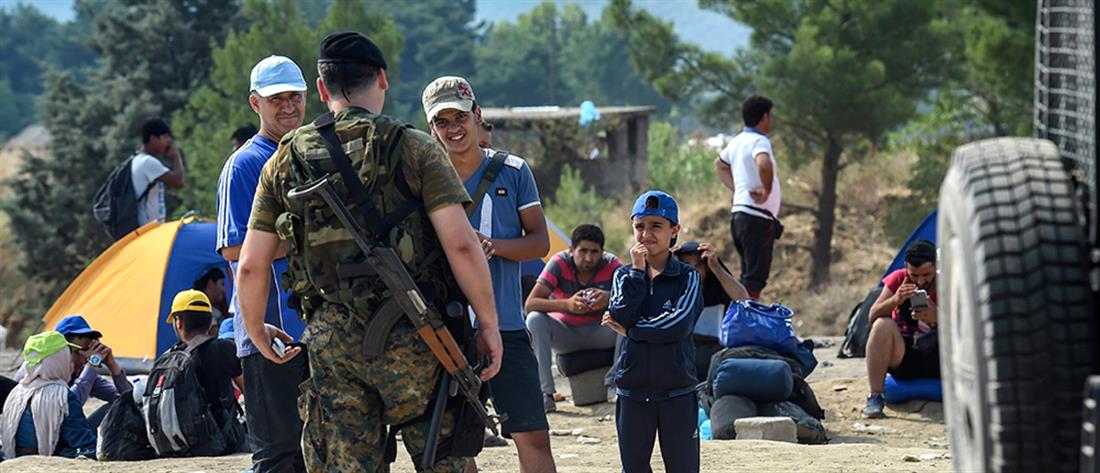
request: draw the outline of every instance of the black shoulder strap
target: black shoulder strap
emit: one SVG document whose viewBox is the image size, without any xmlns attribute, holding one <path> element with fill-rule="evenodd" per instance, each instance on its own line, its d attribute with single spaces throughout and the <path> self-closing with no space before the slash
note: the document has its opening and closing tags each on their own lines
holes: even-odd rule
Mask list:
<svg viewBox="0 0 1100 473">
<path fill-rule="evenodd" d="M 314 122 L 315 127 L 325 143 L 328 152 L 334 165 L 340 174 L 345 187 L 348 191 L 355 205 L 361 207 L 366 221 L 367 229 L 377 238 L 383 235 L 383 217 L 374 204 L 360 178 L 353 168 L 335 131 L 335 118 L 333 113 L 329 112 L 318 117 Z"/>
<path fill-rule="evenodd" d="M 472 215 L 483 199 L 488 188 L 497 177 L 505 164 L 508 154 L 500 151 L 496 151 L 491 159 L 490 163 L 473 195 L 471 195 L 472 200 L 466 207 L 467 216 Z"/>
</svg>

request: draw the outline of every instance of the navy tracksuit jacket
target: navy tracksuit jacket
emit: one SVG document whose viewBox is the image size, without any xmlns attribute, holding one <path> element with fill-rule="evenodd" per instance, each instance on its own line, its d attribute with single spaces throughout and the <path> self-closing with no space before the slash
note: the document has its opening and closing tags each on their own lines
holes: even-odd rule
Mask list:
<svg viewBox="0 0 1100 473">
<path fill-rule="evenodd" d="M 643 271 L 628 266 L 618 267 L 614 276 L 609 307 L 612 318 L 627 329 L 627 336 L 620 339 L 621 348 L 615 379 L 619 399 L 616 406 L 616 420 L 619 439 L 620 456 L 624 473 L 647 473 L 651 471 L 649 463 L 655 438 L 659 436 L 666 471 L 670 473 L 699 472 L 699 440 L 697 426 L 697 402 L 694 390 L 696 383 L 692 334 L 702 308 L 700 276 L 694 268 L 671 256 L 662 274 L 652 279 Z"/>
</svg>

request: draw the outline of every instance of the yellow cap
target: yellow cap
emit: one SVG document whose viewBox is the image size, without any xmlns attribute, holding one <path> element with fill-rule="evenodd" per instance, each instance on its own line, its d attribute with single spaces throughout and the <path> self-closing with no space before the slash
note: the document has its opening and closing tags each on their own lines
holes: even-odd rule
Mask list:
<svg viewBox="0 0 1100 473">
<path fill-rule="evenodd" d="M 174 297 L 170 313 L 166 321 L 171 322 L 174 315 L 179 312 L 189 311 L 212 312 L 211 305 L 207 296 L 202 292 L 197 290 L 189 289 L 180 292 Z"/>
</svg>

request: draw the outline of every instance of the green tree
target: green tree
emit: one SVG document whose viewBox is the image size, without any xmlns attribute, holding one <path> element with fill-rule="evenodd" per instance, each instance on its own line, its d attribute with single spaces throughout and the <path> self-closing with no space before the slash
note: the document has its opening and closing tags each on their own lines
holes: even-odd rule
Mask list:
<svg viewBox="0 0 1100 473">
<path fill-rule="evenodd" d="M 187 150 L 190 165 L 187 176 L 187 185 L 183 190 L 183 209 L 190 209 L 211 217 L 215 216 L 216 184 L 222 167 L 231 150 L 229 136 L 237 126 L 250 123 L 258 126 L 259 120 L 248 104 L 250 70 L 260 60 L 272 54 L 284 55 L 292 59 L 301 67 L 308 86 L 306 121 L 326 111 L 324 104 L 319 100 L 315 85 L 317 74 L 316 64 L 321 39 L 330 32 L 345 30 L 361 31 L 371 37 L 389 58 L 395 58 L 402 42 L 391 20 L 368 9 L 365 4 L 348 0 L 337 0 L 332 3 L 327 17 L 318 28 L 312 28 L 301 15 L 295 0 L 248 0 L 243 7 L 243 15 L 249 25 L 245 30 L 230 32 L 222 46 L 212 52 L 213 63 L 206 84 L 192 95 L 187 105 L 174 116 L 173 127 L 182 138 L 181 149 Z M 398 61 L 391 61 L 387 73 L 393 71 L 395 81 Z"/>
<path fill-rule="evenodd" d="M 0 139 L 14 134 L 35 121 L 36 116 L 34 104 L 35 97 L 42 93 L 43 83 L 42 73 L 46 67 L 62 70 L 76 70 L 91 64 L 94 55 L 80 43 L 88 36 L 80 27 L 78 21 L 60 23 L 32 6 L 20 4 L 10 10 L 0 8 Z"/>
<path fill-rule="evenodd" d="M 726 15 L 753 28 L 751 52 L 741 52 L 736 61 L 700 51 L 698 47 L 681 43 L 668 25 L 632 8 L 630 0 L 614 0 L 612 5 L 619 30 L 630 37 L 632 62 L 664 92 L 677 88 L 704 92 L 704 118 L 738 123 L 730 118 L 738 109 L 737 104 L 753 91 L 770 97 L 775 101 L 776 128 L 792 150 L 803 151 L 807 154 L 793 153 L 784 161 L 795 164 L 812 156 L 821 163 L 820 187 L 809 272 L 811 287 L 829 281 L 839 174 L 864 153 L 846 152 L 862 143 L 879 144 L 889 131 L 915 117 L 917 103 L 945 81 L 949 64 L 948 50 L 952 45 L 942 3 L 901 0 L 851 0 L 843 3 L 824 0 L 701 0 L 699 5 Z M 668 42 L 662 48 L 654 38 Z"/>
<path fill-rule="evenodd" d="M 666 109 L 669 103 L 641 78 L 622 51 L 628 46 L 625 37 L 613 28 L 606 12 L 601 20 L 591 21 L 578 5 L 568 4 L 560 8 L 548 0 L 518 17 L 515 23 L 504 22 L 493 25 L 476 51 L 477 69 L 474 87 L 482 103 L 492 105 L 576 105 L 585 100 L 593 100 L 598 106 L 636 104 L 657 105 Z"/>
<path fill-rule="evenodd" d="M 71 73 L 50 73 L 41 102 L 41 118 L 52 136 L 52 159 L 27 157 L 19 176 L 6 183 L 14 192 L 0 204 L 0 208 L 10 216 L 15 238 L 23 254 L 19 269 L 35 292 L 34 303 L 22 308 L 24 317 L 40 316 L 68 282 L 110 243 L 89 210 L 95 192 L 111 168 L 131 154 L 137 145 L 141 120 L 153 114 L 170 115 L 205 77 L 210 63 L 210 44 L 221 42 L 236 11 L 236 2 L 221 0 L 135 0 L 100 2 L 78 0 L 77 8 L 94 24 L 89 42 L 100 55 L 98 66 L 80 79 Z"/>
<path fill-rule="evenodd" d="M 906 186 L 910 194 L 890 199 L 885 228 L 892 242 L 900 244 L 923 217 L 937 207 L 940 185 L 947 169 L 951 153 L 960 144 L 994 136 L 1031 135 L 1032 121 L 1034 54 L 1019 54 L 1033 49 L 1036 9 L 1024 2 L 1003 2 L 984 0 L 977 2 L 960 2 L 951 9 L 954 13 L 950 18 L 964 44 L 961 55 L 954 55 L 951 80 L 937 91 L 931 108 L 892 135 L 889 141 L 891 151 L 913 153 L 917 157 Z"/>
<path fill-rule="evenodd" d="M 429 82 L 440 76 L 451 75 L 472 78 L 475 70 L 474 53 L 482 24 L 475 22 L 476 0 L 421 0 L 414 2 L 403 0 L 383 0 L 381 4 L 382 9 L 391 14 L 395 25 L 403 38 L 403 46 L 399 55 L 387 55 L 387 58 L 399 58 L 401 69 L 401 81 L 391 81 L 391 87 L 387 94 L 387 108 L 391 114 L 417 124 L 423 118 L 421 94 Z"/>
</svg>

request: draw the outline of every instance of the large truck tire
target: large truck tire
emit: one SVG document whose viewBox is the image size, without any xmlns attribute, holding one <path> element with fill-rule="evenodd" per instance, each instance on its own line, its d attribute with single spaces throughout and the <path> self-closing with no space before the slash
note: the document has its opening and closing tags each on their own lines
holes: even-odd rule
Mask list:
<svg viewBox="0 0 1100 473">
<path fill-rule="evenodd" d="M 1087 254 L 1080 208 L 1056 147 L 1050 141 L 1024 138 L 999 138 L 958 147 L 941 189 L 937 236 L 940 245 L 938 287 L 941 367 L 943 375 L 945 408 L 954 470 L 970 472 L 1076 472 L 1080 447 L 1082 387 L 1090 372 L 1095 328 L 1088 285 Z"/>
</svg>

